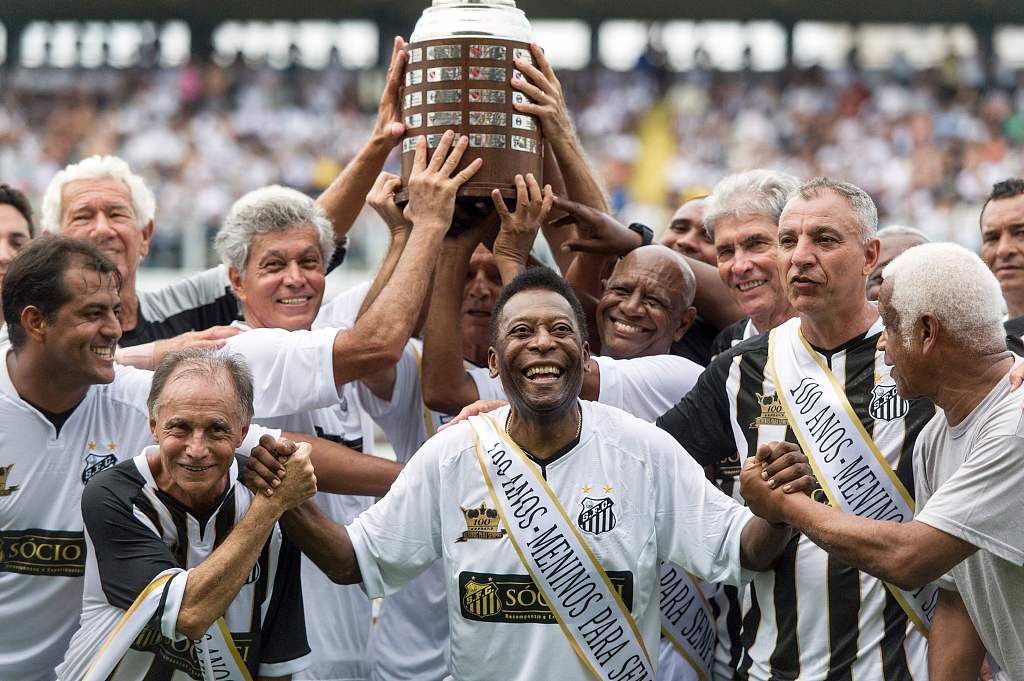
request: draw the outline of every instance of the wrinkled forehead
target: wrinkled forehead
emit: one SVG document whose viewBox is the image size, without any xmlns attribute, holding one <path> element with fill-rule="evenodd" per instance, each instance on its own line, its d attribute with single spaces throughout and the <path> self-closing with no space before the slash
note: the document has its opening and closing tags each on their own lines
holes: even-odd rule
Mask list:
<svg viewBox="0 0 1024 681">
<path fill-rule="evenodd" d="M 630 252 L 617 263 L 608 281 L 608 285 L 625 284 L 663 289 L 673 295 L 680 294 L 685 287 L 685 280 L 678 257 L 675 253 L 664 247 L 649 246 Z"/>
<path fill-rule="evenodd" d="M 500 328 L 507 329 L 510 325 L 520 322 L 526 322 L 533 326 L 540 324 L 549 324 L 559 320 L 569 320 L 574 329 L 578 330 L 574 311 L 568 300 L 558 293 L 544 289 L 530 289 L 514 294 L 506 303 L 501 312 Z"/>
<path fill-rule="evenodd" d="M 61 190 L 61 202 L 63 211 L 67 211 L 85 204 L 93 203 L 108 204 L 120 204 L 132 210 L 131 191 L 126 183 L 112 177 L 100 177 L 74 180 L 64 184 Z"/>
<path fill-rule="evenodd" d="M 854 209 L 846 198 L 835 192 L 824 189 L 809 198 L 798 195 L 788 201 L 780 218 L 779 231 L 807 231 L 825 226 L 860 235 L 860 231 Z"/>
<path fill-rule="evenodd" d="M 698 223 L 703 223 L 706 202 L 706 198 L 697 198 L 686 202 L 678 208 L 672 216 L 670 222 L 674 223 L 678 221 L 690 221 Z"/>
<path fill-rule="evenodd" d="M 999 230 L 1014 225 L 1024 224 L 1024 194 L 990 201 L 981 215 L 981 225 L 983 231 Z"/>
<path fill-rule="evenodd" d="M 320 255 L 320 245 L 319 236 L 314 226 L 307 224 L 299 224 L 270 232 L 254 232 L 249 239 L 249 262 L 255 262 L 269 254 L 276 254 L 285 257 L 299 257 L 308 252 L 314 252 Z"/>
</svg>

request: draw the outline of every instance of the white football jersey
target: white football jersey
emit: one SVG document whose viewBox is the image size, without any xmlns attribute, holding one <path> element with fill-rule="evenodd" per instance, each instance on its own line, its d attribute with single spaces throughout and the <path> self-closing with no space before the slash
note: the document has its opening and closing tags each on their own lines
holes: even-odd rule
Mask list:
<svg viewBox="0 0 1024 681">
<path fill-rule="evenodd" d="M 462 424 L 428 440 L 403 471 L 387 496 L 348 527 L 368 595 L 379 596 L 395 592 L 436 561 L 443 560 L 451 637 L 451 675 L 461 681 L 480 679 L 590 679 L 590 672 L 581 664 L 501 528 L 476 456 L 472 427 Z M 573 522 L 577 524 L 630 610 L 649 651 L 656 657 L 659 637 L 658 562 L 666 559 L 705 579 L 738 584 L 752 576 L 740 567 L 740 534 L 752 514 L 722 493 L 704 478 L 703 471 L 680 446 L 656 428 L 617 409 L 592 402 L 581 402 L 583 418 L 580 440 L 563 452 L 536 464 Z M 495 592 L 483 607 L 474 595 L 484 584 Z M 469 533 L 469 521 L 482 513 L 495 521 L 489 530 L 475 520 Z M 585 512 L 597 500 L 605 510 L 600 517 Z M 506 406 L 491 415 L 501 425 L 508 413 Z"/>
</svg>

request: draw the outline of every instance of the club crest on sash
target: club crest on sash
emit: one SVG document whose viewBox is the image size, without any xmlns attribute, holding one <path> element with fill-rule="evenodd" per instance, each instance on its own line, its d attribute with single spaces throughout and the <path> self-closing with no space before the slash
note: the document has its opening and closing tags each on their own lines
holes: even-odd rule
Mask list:
<svg viewBox="0 0 1024 681">
<path fill-rule="evenodd" d="M 909 409 L 909 402 L 898 395 L 895 383 L 884 383 L 875 385 L 872 390 L 872 397 L 868 409 L 870 416 L 877 420 L 891 421 L 901 418 L 906 415 Z"/>
<path fill-rule="evenodd" d="M 505 529 L 500 528 L 500 518 L 497 510 L 486 507 L 486 501 L 482 501 L 479 507 L 469 508 L 460 507 L 468 527 L 455 542 L 460 543 L 465 542 L 470 539 L 501 539 L 506 533 Z"/>
<path fill-rule="evenodd" d="M 478 617 L 488 618 L 501 612 L 502 605 L 497 586 L 490 580 L 485 583 L 479 583 L 473 576 L 465 587 L 465 594 L 463 598 L 463 605 L 467 611 Z"/>
<path fill-rule="evenodd" d="M 609 531 L 616 526 L 616 517 L 614 511 L 614 501 L 608 497 L 597 499 L 585 496 L 580 502 L 582 507 L 577 520 L 578 526 L 586 533 L 597 535 Z"/>
<path fill-rule="evenodd" d="M 787 426 L 788 423 L 784 408 L 778 397 L 775 393 L 768 395 L 763 395 L 754 393 L 760 407 L 760 414 L 749 426 L 750 429 L 755 429 L 761 426 Z"/>
<path fill-rule="evenodd" d="M 105 469 L 112 467 L 117 463 L 117 458 L 115 452 L 117 444 L 111 441 L 107 445 L 108 452 L 104 454 L 97 452 L 97 445 L 91 440 L 87 445 L 87 452 L 84 461 L 85 466 L 83 469 L 81 478 L 84 485 L 89 479 Z"/>
</svg>

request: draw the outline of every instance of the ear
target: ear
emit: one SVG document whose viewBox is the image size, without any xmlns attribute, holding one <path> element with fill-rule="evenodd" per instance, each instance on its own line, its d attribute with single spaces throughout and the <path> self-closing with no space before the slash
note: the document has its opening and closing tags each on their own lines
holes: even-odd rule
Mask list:
<svg viewBox="0 0 1024 681">
<path fill-rule="evenodd" d="M 499 376 L 498 365 L 498 360 L 497 353 L 494 347 L 491 345 L 488 349 L 488 355 L 487 359 L 490 378 L 495 378 Z"/>
<path fill-rule="evenodd" d="M 935 349 L 938 343 L 939 329 L 938 321 L 932 316 L 926 314 L 920 318 L 918 326 L 915 330 L 915 335 L 921 344 L 921 348 L 923 353 L 929 352 Z"/>
<path fill-rule="evenodd" d="M 681 315 L 679 326 L 673 334 L 673 341 L 675 342 L 680 340 L 686 333 L 692 325 L 695 319 L 697 312 L 696 308 L 691 306 Z"/>
<path fill-rule="evenodd" d="M 236 296 L 243 305 L 246 300 L 246 295 L 243 282 L 243 279 L 240 272 L 233 267 L 229 267 L 228 270 L 229 281 Z"/>
<path fill-rule="evenodd" d="M 154 441 L 159 441 L 157 435 L 157 422 L 154 418 L 150 417 L 149 420 L 149 425 L 152 435 L 153 433 Z"/>
<path fill-rule="evenodd" d="M 48 327 L 48 323 L 45 316 L 39 308 L 32 305 L 24 307 L 20 316 L 20 322 L 22 327 L 25 331 L 27 336 L 37 343 L 42 343 L 45 339 L 46 331 Z"/>
<path fill-rule="evenodd" d="M 154 228 L 154 221 L 152 218 L 141 231 L 142 233 L 142 240 L 140 246 L 140 257 L 144 257 L 147 256 L 150 249 L 151 241 Z"/>
<path fill-rule="evenodd" d="M 240 448 L 246 437 L 248 433 L 250 425 L 246 423 L 239 431 L 234 443 L 236 452 Z M 247 456 L 249 455 L 249 452 L 242 452 Z"/>
<path fill-rule="evenodd" d="M 591 351 L 589 346 L 589 342 L 584 342 L 582 345 L 582 359 L 584 372 L 590 371 L 591 361 Z"/>
<path fill-rule="evenodd" d="M 873 238 L 864 245 L 865 263 L 862 273 L 865 276 L 869 276 L 874 270 L 878 263 L 880 252 L 880 242 L 878 238 Z"/>
</svg>

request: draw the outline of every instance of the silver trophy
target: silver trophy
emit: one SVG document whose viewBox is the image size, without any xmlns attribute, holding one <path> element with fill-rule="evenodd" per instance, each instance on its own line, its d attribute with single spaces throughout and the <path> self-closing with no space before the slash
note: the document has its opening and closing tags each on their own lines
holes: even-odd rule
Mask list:
<svg viewBox="0 0 1024 681">
<path fill-rule="evenodd" d="M 402 144 L 402 182 L 409 180 L 417 137 L 425 135 L 429 149 L 435 148 L 446 129 L 469 137 L 469 147 L 460 165 L 460 169 L 479 156 L 485 162 L 479 172 L 458 191 L 462 203 L 478 202 L 497 187 L 507 200 L 515 198 L 514 175 L 532 173 L 542 185 L 543 142 L 539 122 L 535 117 L 518 112 L 512 104 L 529 100 L 510 85 L 511 78 L 519 74 L 512 59 L 533 61 L 530 49 L 532 30 L 525 15 L 512 0 L 433 0 L 417 23 L 407 48 L 402 105 L 406 132 Z"/>
</svg>

